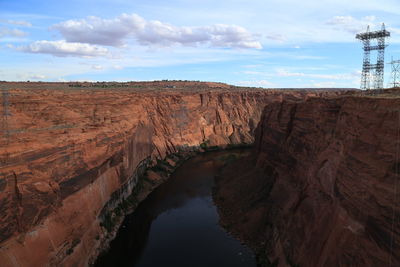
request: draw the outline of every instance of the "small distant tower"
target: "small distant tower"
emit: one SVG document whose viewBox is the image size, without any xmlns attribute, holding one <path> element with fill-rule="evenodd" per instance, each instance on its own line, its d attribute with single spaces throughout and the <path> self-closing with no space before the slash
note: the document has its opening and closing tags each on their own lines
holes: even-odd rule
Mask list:
<svg viewBox="0 0 400 267">
<path fill-rule="evenodd" d="M 400 87 L 400 60 L 393 60 L 393 56 L 392 59 L 392 61 L 388 64 L 390 64 L 392 68 L 391 75 L 391 81 L 389 84 L 389 86 L 394 87 L 392 88 Z"/>
<path fill-rule="evenodd" d="M 356 38 L 363 42 L 364 48 L 364 54 L 362 75 L 361 82 L 361 89 L 367 90 L 368 89 L 383 89 L 384 75 L 384 52 L 387 45 L 385 44 L 386 38 L 390 37 L 390 32 L 386 31 L 384 22 L 380 31 L 370 32 L 370 28 L 368 25 L 367 31 L 356 35 Z M 377 50 L 378 54 L 376 64 L 371 64 L 370 59 L 370 54 L 372 50 Z M 371 45 L 371 40 L 375 39 L 377 40 L 377 45 Z M 372 83 L 373 81 L 373 87 L 371 87 Z"/>
<path fill-rule="evenodd" d="M 3 133 L 5 137 L 8 138 L 9 133 L 8 124 L 8 117 L 12 115 L 11 114 L 9 111 L 9 103 L 8 99 L 9 97 L 9 93 L 7 89 L 3 89 L 2 92 L 2 100 L 3 110 L 2 114 L 3 120 L 3 127 L 2 135 Z"/>
</svg>

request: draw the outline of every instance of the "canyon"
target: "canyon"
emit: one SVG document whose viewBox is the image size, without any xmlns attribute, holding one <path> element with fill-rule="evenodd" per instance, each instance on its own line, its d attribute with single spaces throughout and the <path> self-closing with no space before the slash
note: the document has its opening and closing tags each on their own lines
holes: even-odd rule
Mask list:
<svg viewBox="0 0 400 267">
<path fill-rule="evenodd" d="M 272 90 L 238 87 L 217 83 L 183 82 L 144 82 L 135 83 L 0 83 L 3 93 L 3 114 L 0 157 L 0 262 L 5 266 L 86 266 L 92 263 L 113 237 L 125 214 L 129 213 L 174 171 L 183 161 L 199 152 L 253 145 L 253 155 L 224 170 L 217 180 L 229 179 L 228 186 L 218 187 L 214 193 L 223 226 L 252 247 L 267 264 L 300 266 L 399 265 L 399 208 L 396 190 L 398 177 L 399 109 L 400 99 L 394 91 L 379 95 L 362 94 L 353 90 Z"/>
<path fill-rule="evenodd" d="M 362 94 L 321 99 L 314 98 L 300 103 L 273 103 L 265 108 L 259 125 L 256 131 L 254 154 L 240 165 L 235 164 L 219 178 L 219 182 L 229 180 L 228 186 L 218 188 L 215 199 L 220 207 L 222 223 L 243 240 L 249 242 L 266 264 L 273 266 L 400 266 L 400 220 L 400 208 L 398 195 L 400 134 L 400 99 L 398 90 L 388 90 L 381 94 Z"/>
<path fill-rule="evenodd" d="M 3 102 L 3 114 L 0 157 L 0 262 L 5 266 L 84 266 L 92 262 L 104 246 L 115 235 L 115 229 L 122 220 L 120 213 L 128 212 L 123 207 L 130 211 L 155 187 L 164 181 L 169 174 L 144 169 L 161 163 L 170 173 L 178 163 L 193 152 L 230 146 L 239 146 L 253 143 L 255 131 L 265 105 L 285 101 L 302 101 L 311 97 L 341 94 L 345 91 L 303 90 L 271 90 L 237 87 L 215 83 L 178 82 L 174 83 L 160 82 L 114 84 L 100 83 L 7 83 L 1 83 Z"/>
</svg>

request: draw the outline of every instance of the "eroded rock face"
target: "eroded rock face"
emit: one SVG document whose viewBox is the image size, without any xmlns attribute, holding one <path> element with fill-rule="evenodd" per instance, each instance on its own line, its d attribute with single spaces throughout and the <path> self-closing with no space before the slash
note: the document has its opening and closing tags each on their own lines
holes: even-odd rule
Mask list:
<svg viewBox="0 0 400 267">
<path fill-rule="evenodd" d="M 232 188 L 220 188 L 217 198 L 224 208 L 222 212 L 224 220 L 231 223 L 233 230 L 255 247 L 263 250 L 271 261 L 280 265 L 311 266 L 400 266 L 400 206 L 399 202 L 400 118 L 400 98 L 392 97 L 366 97 L 360 96 L 325 99 L 310 99 L 303 103 L 275 103 L 267 106 L 264 111 L 257 131 L 255 144 L 257 154 L 253 161 L 249 158 L 246 169 L 253 165 L 252 171 L 234 170 L 227 174 L 232 180 Z M 227 194 L 231 194 L 231 199 L 226 199 Z M 237 211 L 232 208 L 235 201 Z"/>
<path fill-rule="evenodd" d="M 133 174 L 139 165 L 145 162 L 153 162 L 170 154 L 202 145 L 213 146 L 224 146 L 231 144 L 253 143 L 253 134 L 265 105 L 283 100 L 296 101 L 327 94 L 320 91 L 279 91 L 232 88 L 215 88 L 218 84 L 187 90 L 144 90 L 124 88 L 105 89 L 69 88 L 62 84 L 12 84 L 17 88 L 9 91 L 10 113 L 3 125 L 0 155 L 1 162 L 0 169 L 0 261 L 3 266 L 85 265 L 101 243 L 104 230 L 100 225 L 99 217 L 102 210 L 116 192 L 122 188 L 126 189 L 120 197 L 124 197 L 132 191 L 137 182 Z"/>
</svg>

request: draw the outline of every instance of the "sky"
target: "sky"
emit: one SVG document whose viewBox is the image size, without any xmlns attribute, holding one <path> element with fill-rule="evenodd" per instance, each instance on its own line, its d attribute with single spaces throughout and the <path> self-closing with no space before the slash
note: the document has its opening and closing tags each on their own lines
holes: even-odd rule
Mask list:
<svg viewBox="0 0 400 267">
<path fill-rule="evenodd" d="M 354 38 L 356 34 L 365 30 L 368 24 L 372 30 L 379 30 L 383 21 L 391 34 L 385 60 L 400 59 L 400 1 L 396 0 L 243 0 L 168 0 L 77 0 L 61 1 L 39 0 L 0 0 L 0 80 L 16 81 L 131 81 L 166 80 L 193 80 L 223 82 L 235 85 L 271 88 L 334 87 L 359 88 L 363 53 L 361 43 Z M 385 65 L 385 86 L 390 82 L 390 65 Z M 376 60 L 376 54 L 372 52 L 372 61 Z"/>
</svg>

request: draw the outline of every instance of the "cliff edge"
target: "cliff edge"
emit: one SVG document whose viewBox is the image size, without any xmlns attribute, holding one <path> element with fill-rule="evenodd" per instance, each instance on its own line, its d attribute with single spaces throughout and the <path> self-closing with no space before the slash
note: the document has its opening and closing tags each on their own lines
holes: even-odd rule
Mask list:
<svg viewBox="0 0 400 267">
<path fill-rule="evenodd" d="M 400 125 L 400 98 L 394 94 L 378 95 L 363 95 L 359 95 L 320 99 L 313 98 L 301 103 L 273 103 L 265 108 L 259 125 L 256 132 L 255 155 L 243 162 L 241 166 L 225 172 L 219 179 L 230 179 L 231 186 L 217 189 L 215 198 L 221 207 L 222 222 L 231 230 L 258 250 L 261 260 L 279 266 L 400 266 L 400 207 L 399 203 Z"/>
<path fill-rule="evenodd" d="M 144 167 L 153 165 L 169 156 L 206 147 L 248 144 L 254 142 L 254 133 L 264 107 L 271 103 L 285 101 L 302 101 L 310 97 L 340 94 L 343 92 L 314 90 L 267 90 L 232 87 L 220 84 L 180 83 L 169 85 L 165 83 L 130 83 L 122 84 L 96 83 L 73 84 L 59 83 L 2 83 L 3 95 L 3 118 L 0 145 L 0 261 L 2 266 L 84 266 L 93 259 L 108 234 L 106 229 L 110 219 L 108 212 L 124 202 L 133 191 L 140 191 L 143 182 L 138 174 Z M 148 183 L 155 182 L 146 177 Z"/>
</svg>

